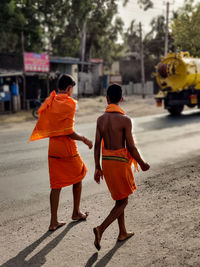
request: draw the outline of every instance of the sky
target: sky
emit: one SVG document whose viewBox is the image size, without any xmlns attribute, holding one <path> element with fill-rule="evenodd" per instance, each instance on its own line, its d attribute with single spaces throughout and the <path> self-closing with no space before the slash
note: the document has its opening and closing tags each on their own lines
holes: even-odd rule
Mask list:
<svg viewBox="0 0 200 267">
<path fill-rule="evenodd" d="M 128 28 L 132 20 L 135 20 L 138 25 L 141 21 L 144 34 L 145 34 L 150 31 L 151 27 L 149 25 L 152 19 L 153 18 L 159 15 L 163 15 L 166 16 L 166 0 L 152 0 L 154 4 L 154 8 L 144 11 L 138 7 L 140 6 L 137 4 L 137 0 L 129 0 L 128 4 L 124 8 L 122 4 L 124 0 L 118 0 L 119 4 L 119 14 L 120 16 L 123 20 L 125 24 L 125 29 Z M 169 15 L 169 19 L 172 12 L 174 10 L 176 10 L 180 8 L 184 4 L 184 0 L 169 0 L 168 2 L 170 3 L 169 8 L 170 12 Z M 195 0 L 194 3 L 196 3 L 200 2 L 199 0 Z"/>
</svg>

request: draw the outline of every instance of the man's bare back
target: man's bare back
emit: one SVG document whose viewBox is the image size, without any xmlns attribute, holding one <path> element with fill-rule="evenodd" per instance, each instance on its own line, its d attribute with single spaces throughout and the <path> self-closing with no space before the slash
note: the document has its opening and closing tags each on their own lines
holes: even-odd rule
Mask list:
<svg viewBox="0 0 200 267">
<path fill-rule="evenodd" d="M 97 134 L 98 132 L 100 139 L 101 137 L 104 141 L 104 148 L 110 150 L 115 150 L 123 148 L 127 148 L 129 152 L 133 155 L 132 150 L 136 148 L 135 147 L 133 138 L 132 133 L 132 123 L 130 118 L 129 117 L 118 112 L 105 112 L 103 115 L 98 118 L 97 123 Z"/>
<path fill-rule="evenodd" d="M 100 154 L 100 145 L 102 138 L 104 142 L 104 148 L 108 150 L 117 150 L 126 147 L 129 152 L 134 159 L 138 162 L 142 170 L 144 171 L 149 169 L 149 165 L 143 161 L 135 145 L 134 140 L 132 134 L 132 123 L 129 117 L 118 112 L 106 112 L 98 118 L 97 123 L 96 135 L 95 150 L 95 159 L 97 172 L 98 174 L 98 169 L 101 169 L 99 164 Z M 97 177 L 99 183 L 99 173 Z"/>
<path fill-rule="evenodd" d="M 125 146 L 125 131 L 129 118 L 126 116 L 122 114 L 114 112 L 109 112 L 111 113 L 105 113 L 98 119 L 97 126 L 98 127 L 102 137 L 104 141 L 104 145 L 105 149 L 111 150 L 115 150 L 126 147 Z"/>
</svg>

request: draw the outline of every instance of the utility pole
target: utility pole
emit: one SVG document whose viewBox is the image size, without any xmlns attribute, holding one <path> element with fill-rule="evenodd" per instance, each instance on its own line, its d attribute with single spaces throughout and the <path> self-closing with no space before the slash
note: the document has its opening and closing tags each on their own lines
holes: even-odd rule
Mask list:
<svg viewBox="0 0 200 267">
<path fill-rule="evenodd" d="M 47 73 L 47 96 L 49 96 L 50 88 L 50 78 L 49 80 L 50 74 L 50 44 L 51 44 L 50 40 L 50 36 L 48 36 L 48 41 L 49 39 L 48 46 L 48 52 L 47 52 L 49 60 L 49 69 Z"/>
<path fill-rule="evenodd" d="M 144 89 L 145 85 L 145 78 L 144 63 L 144 51 L 143 47 L 142 32 L 142 26 L 140 21 L 139 25 L 140 41 L 140 55 L 141 71 L 141 76 L 142 92 L 142 97 L 145 98 L 145 91 L 144 93 L 145 89 L 144 91 L 145 87 Z"/>
<path fill-rule="evenodd" d="M 85 58 L 85 54 L 86 38 L 86 24 L 87 26 L 86 19 L 83 24 L 82 31 L 81 47 L 81 61 L 84 62 Z M 83 72 L 83 66 L 85 65 L 81 64 L 81 72 Z"/>
<path fill-rule="evenodd" d="M 24 47 L 24 31 L 22 31 L 21 34 L 21 39 L 22 51 L 23 67 L 23 105 L 22 103 L 23 109 L 24 109 L 28 108 L 26 106 L 26 79 L 25 70 L 24 55 L 25 50 Z"/>
<path fill-rule="evenodd" d="M 164 52 L 164 56 L 166 57 L 168 53 L 168 31 L 169 17 L 169 2 L 167 2 L 166 5 L 166 19 L 165 34 L 165 43 Z"/>
</svg>

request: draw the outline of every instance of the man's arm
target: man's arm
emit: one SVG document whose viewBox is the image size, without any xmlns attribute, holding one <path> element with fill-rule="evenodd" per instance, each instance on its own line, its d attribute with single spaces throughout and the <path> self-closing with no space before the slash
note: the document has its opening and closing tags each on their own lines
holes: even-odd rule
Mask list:
<svg viewBox="0 0 200 267">
<path fill-rule="evenodd" d="M 101 145 L 102 137 L 98 126 L 98 122 L 97 120 L 96 135 L 95 140 L 94 153 L 95 165 L 95 169 L 94 180 L 98 183 L 100 183 L 100 176 L 103 180 L 103 175 L 100 164 L 100 157 Z"/>
<path fill-rule="evenodd" d="M 89 148 L 90 150 L 93 146 L 92 141 L 83 136 L 81 136 L 75 132 L 71 133 L 73 134 L 68 135 L 71 139 L 79 141 L 81 141 L 86 144 Z"/>
<path fill-rule="evenodd" d="M 140 155 L 139 151 L 138 150 L 135 145 L 132 134 L 132 124 L 130 119 L 128 117 L 126 123 L 125 128 L 125 132 L 126 146 L 128 150 L 131 155 L 138 163 L 143 171 L 145 171 L 149 169 L 151 167 L 147 164 L 149 163 L 144 162 Z"/>
</svg>

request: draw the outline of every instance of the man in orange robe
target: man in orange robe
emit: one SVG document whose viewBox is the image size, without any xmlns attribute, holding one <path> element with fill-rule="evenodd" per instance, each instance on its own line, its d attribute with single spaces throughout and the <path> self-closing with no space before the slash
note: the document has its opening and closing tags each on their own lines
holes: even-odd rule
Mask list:
<svg viewBox="0 0 200 267">
<path fill-rule="evenodd" d="M 69 75 L 63 75 L 59 78 L 58 85 L 58 95 L 54 90 L 51 94 L 45 101 L 39 110 L 39 118 L 37 123 L 29 140 L 32 141 L 44 138 L 49 138 L 49 149 L 48 153 L 49 171 L 51 191 L 50 196 L 51 218 L 49 230 L 53 231 L 65 224 L 65 222 L 58 222 L 57 213 L 61 188 L 66 186 L 73 185 L 73 194 L 74 206 L 72 215 L 72 219 L 75 220 L 86 219 L 88 212 L 84 213 L 79 210 L 82 187 L 82 179 L 86 176 L 87 169 L 79 154 L 75 139 L 84 142 L 91 150 L 92 146 L 92 142 L 85 137 L 78 134 L 74 131 L 74 119 L 76 107 L 76 101 L 70 97 L 73 91 L 73 86 L 75 86 L 75 80 Z"/>
<path fill-rule="evenodd" d="M 127 232 L 125 225 L 124 210 L 128 202 L 128 197 L 136 188 L 131 166 L 133 162 L 136 170 L 137 170 L 137 162 L 143 171 L 147 171 L 150 167 L 141 157 L 134 143 L 132 135 L 132 126 L 131 119 L 125 115 L 124 111 L 119 107 L 119 103 L 123 100 L 122 95 L 122 90 L 120 86 L 116 84 L 112 84 L 107 91 L 107 99 L 108 105 L 104 114 L 98 118 L 97 122 L 95 146 L 95 164 L 96 168 L 94 178 L 97 183 L 100 183 L 100 179 L 104 177 L 112 197 L 116 202 L 114 207 L 104 221 L 98 226 L 93 229 L 95 236 L 94 246 L 99 250 L 101 248 L 100 243 L 102 235 L 106 228 L 116 219 L 118 220 L 119 230 L 118 241 L 122 241 L 132 236 L 135 233 Z M 102 170 L 100 164 L 100 158 L 101 142 L 102 144 Z"/>
</svg>

